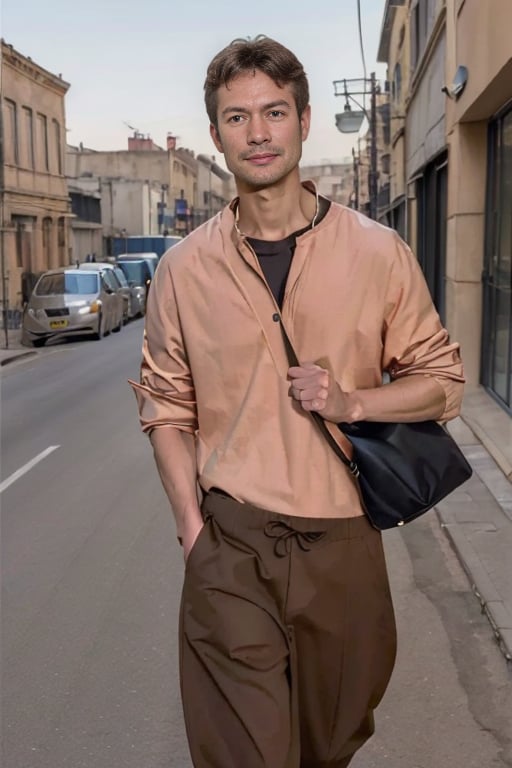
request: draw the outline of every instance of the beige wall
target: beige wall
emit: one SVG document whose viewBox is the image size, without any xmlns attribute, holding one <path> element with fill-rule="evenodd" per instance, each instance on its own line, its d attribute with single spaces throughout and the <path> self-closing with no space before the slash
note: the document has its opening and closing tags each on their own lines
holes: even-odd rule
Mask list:
<svg viewBox="0 0 512 768">
<path fill-rule="evenodd" d="M 70 237 L 69 263 L 74 265 L 77 261 L 84 262 L 88 254 L 95 254 L 99 258 L 103 253 L 103 231 L 101 223 L 86 221 L 79 219 L 75 214 L 71 220 Z M 84 196 L 95 198 L 99 203 L 101 199 L 101 189 L 98 179 L 88 178 L 70 181 L 68 188 L 70 195 L 75 194 L 80 194 Z"/>
<path fill-rule="evenodd" d="M 445 97 L 442 91 L 445 80 L 445 65 L 446 35 L 442 32 L 425 66 L 423 74 L 420 79 L 415 81 L 407 112 L 406 127 L 406 171 L 409 179 L 446 146 L 445 111 Z"/>
<path fill-rule="evenodd" d="M 469 70 L 469 77 L 465 91 L 457 102 L 447 103 L 449 120 L 476 120 L 487 119 L 511 97 L 512 69 L 512 45 L 511 40 L 512 18 L 512 3 L 508 0 L 466 0 L 463 4 L 458 0 L 447 0 L 448 14 L 453 34 L 447 59 L 446 78 L 447 82 L 451 81 L 458 65 L 466 65 Z"/>
<path fill-rule="evenodd" d="M 71 222 L 70 245 L 70 250 L 71 254 L 70 263 L 84 262 L 88 254 L 96 254 L 96 259 L 98 262 L 103 254 L 103 244 L 102 229 L 101 225 L 84 222 L 78 222 L 75 220 Z"/>
<path fill-rule="evenodd" d="M 300 169 L 301 179 L 314 181 L 317 186 L 319 193 L 324 195 L 331 199 L 343 204 L 349 206 L 352 198 L 354 187 L 354 172 L 352 160 L 347 159 L 346 163 L 323 163 L 315 165 L 303 165 Z"/>
<path fill-rule="evenodd" d="M 464 360 L 468 389 L 478 386 L 479 381 L 482 316 L 482 291 L 481 278 L 483 263 L 484 229 L 485 225 L 485 201 L 487 156 L 486 147 L 487 122 L 460 124 L 451 131 L 448 138 L 449 152 L 446 283 L 447 299 L 447 324 L 455 338 L 460 342 Z"/>
<path fill-rule="evenodd" d="M 195 206 L 197 203 L 197 161 L 191 151 L 179 148 L 179 149 L 169 151 L 169 176 L 170 180 L 169 195 L 171 207 L 173 207 L 173 201 L 182 197 L 188 201 L 189 206 Z"/>
<path fill-rule="evenodd" d="M 169 184 L 168 152 L 164 150 L 142 151 L 96 151 L 68 146 L 66 153 L 66 175 L 72 178 L 78 178 L 88 173 L 101 178 L 122 178 L 134 180 L 147 180 L 164 184 Z"/>
<path fill-rule="evenodd" d="M 48 268 L 68 263 L 69 251 L 69 201 L 64 169 L 65 117 L 64 99 L 69 85 L 60 78 L 46 71 L 2 41 L 2 124 L 4 136 L 4 178 L 2 246 L 6 255 L 6 277 L 10 309 L 20 307 L 22 302 L 22 273 L 39 273 Z"/>
<path fill-rule="evenodd" d="M 169 208 L 173 209 L 174 203 L 168 191 L 170 182 L 170 151 L 157 149 L 141 150 L 95 151 L 87 148 L 67 146 L 66 155 L 66 171 L 69 178 L 75 183 L 85 182 L 90 175 L 94 183 L 101 182 L 101 205 L 104 236 L 116 236 L 124 229 L 128 235 L 145 235 L 160 234 L 158 224 L 158 204 L 163 198 Z"/>
<path fill-rule="evenodd" d="M 390 204 L 405 194 L 405 139 L 403 131 L 410 78 L 410 38 L 408 22 L 408 10 L 406 6 L 393 8 L 393 22 L 390 35 L 388 67 L 388 79 L 391 83 L 390 138 L 389 152 L 390 156 Z M 394 80 L 399 66 L 400 76 L 400 85 Z"/>
<path fill-rule="evenodd" d="M 196 210 L 197 222 L 205 220 L 219 211 L 235 196 L 234 182 L 232 176 L 221 168 L 215 161 L 215 156 L 201 155 L 197 155 L 197 194 L 194 206 Z"/>
<path fill-rule="evenodd" d="M 117 236 L 124 230 L 127 236 L 147 235 L 160 234 L 158 228 L 158 203 L 161 198 L 161 188 L 159 184 L 153 185 L 143 181 L 111 178 L 101 180 L 101 214 L 104 236 Z"/>
<path fill-rule="evenodd" d="M 469 390 L 477 387 L 480 379 L 482 328 L 482 286 L 481 277 L 485 261 L 485 212 L 488 159 L 487 139 L 489 119 L 512 98 L 512 47 L 510 41 L 510 31 L 512 27 L 512 4 L 507 0 L 492 0 L 492 14 L 485 3 L 474 0 L 447 0 L 447 20 L 448 40 L 445 79 L 446 85 L 450 84 L 459 65 L 467 65 L 469 74 L 466 88 L 458 100 L 446 99 L 446 116 L 449 152 L 447 254 L 447 289 L 451 295 L 449 321 L 454 334 L 461 341 Z"/>
</svg>

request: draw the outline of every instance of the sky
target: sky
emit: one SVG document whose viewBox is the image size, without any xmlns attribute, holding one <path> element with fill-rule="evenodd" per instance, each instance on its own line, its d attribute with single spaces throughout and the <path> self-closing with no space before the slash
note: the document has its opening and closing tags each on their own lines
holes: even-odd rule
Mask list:
<svg viewBox="0 0 512 768">
<path fill-rule="evenodd" d="M 303 148 L 303 164 L 342 160 L 349 156 L 358 136 L 339 133 L 335 125 L 335 113 L 343 111 L 344 99 L 334 95 L 333 80 L 363 77 L 364 70 L 359 41 L 356 0 L 261 0 L 257 3 L 240 0 L 123 0 L 90 0 L 81 4 L 68 0 L 3 0 L 0 21 L 2 38 L 21 53 L 71 84 L 66 99 L 67 143 L 99 150 L 127 150 L 127 138 L 136 130 L 150 135 L 155 143 L 165 148 L 168 131 L 178 137 L 177 146 L 187 147 L 197 153 L 215 155 L 220 165 L 224 165 L 212 142 L 203 100 L 203 87 L 206 69 L 213 56 L 234 38 L 266 34 L 292 49 L 304 66 L 310 85 L 312 117 L 311 132 Z M 380 80 L 386 77 L 385 65 L 375 63 L 386 0 L 360 0 L 364 49 L 367 77 L 374 70 Z"/>
</svg>

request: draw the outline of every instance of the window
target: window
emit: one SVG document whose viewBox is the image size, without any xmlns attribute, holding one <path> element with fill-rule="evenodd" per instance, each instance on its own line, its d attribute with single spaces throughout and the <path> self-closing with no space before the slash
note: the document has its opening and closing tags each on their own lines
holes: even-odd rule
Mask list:
<svg viewBox="0 0 512 768">
<path fill-rule="evenodd" d="M 420 60 L 428 38 L 429 14 L 429 4 L 428 0 L 418 0 L 412 9 L 411 20 L 411 62 L 413 70 L 415 70 Z"/>
<path fill-rule="evenodd" d="M 96 294 L 99 288 L 98 281 L 99 277 L 98 273 L 85 274 L 77 271 L 77 273 L 66 273 L 62 272 L 42 276 L 35 290 L 37 296 L 44 296 L 70 294 L 77 294 L 81 295 Z"/>
<path fill-rule="evenodd" d="M 36 226 L 37 222 L 35 217 L 19 215 L 13 215 L 11 220 L 15 230 L 16 267 L 20 268 L 26 273 L 31 273 L 33 265 L 32 262 L 32 257 L 35 247 L 35 242 Z"/>
<path fill-rule="evenodd" d="M 382 132 L 382 140 L 386 148 L 390 143 L 391 136 L 390 135 L 390 106 L 389 101 L 385 103 L 381 104 L 377 108 L 380 115 L 381 126 Z"/>
<path fill-rule="evenodd" d="M 57 239 L 58 245 L 58 260 L 59 265 L 63 265 L 67 263 L 66 254 L 66 226 L 64 217 L 59 217 L 58 222 L 58 235 Z"/>
<path fill-rule="evenodd" d="M 22 130 L 23 132 L 22 136 L 23 166 L 32 169 L 34 168 L 34 146 L 33 123 L 33 113 L 31 108 L 23 106 L 22 109 L 22 119 L 23 125 Z"/>
<path fill-rule="evenodd" d="M 43 256 L 43 262 L 46 269 L 50 268 L 51 262 L 51 241 L 52 225 L 52 221 L 51 217 L 45 217 L 42 222 L 42 234 Z"/>
<path fill-rule="evenodd" d="M 435 305 L 443 322 L 445 318 L 445 287 L 446 253 L 447 195 L 447 156 L 444 152 L 440 157 L 428 164 L 416 182 L 417 214 L 418 227 L 417 236 L 417 257 L 422 268 Z"/>
<path fill-rule="evenodd" d="M 15 225 L 15 240 L 16 262 L 16 268 L 23 268 L 23 245 L 24 225 L 13 216 L 13 221 Z"/>
<path fill-rule="evenodd" d="M 125 275 L 120 267 L 114 267 L 114 271 L 120 286 L 125 288 L 128 287 L 128 283 Z"/>
<path fill-rule="evenodd" d="M 418 4 L 413 7 L 411 14 L 411 24 L 410 28 L 411 40 L 411 62 L 412 70 L 415 71 L 419 56 L 419 23 L 418 19 L 419 13 L 419 7 Z"/>
<path fill-rule="evenodd" d="M 401 86 L 402 80 L 401 71 L 401 67 L 400 63 L 397 63 L 394 68 L 393 85 L 393 97 L 395 102 L 399 103 L 401 99 Z"/>
<path fill-rule="evenodd" d="M 106 270 L 102 271 L 102 279 L 104 283 L 108 288 L 114 292 L 118 291 L 120 286 L 116 281 L 116 278 L 112 270 Z"/>
<path fill-rule="evenodd" d="M 399 49 L 401 49 L 404 41 L 405 35 L 405 25 L 401 25 L 403 26 L 400 28 L 398 45 Z"/>
<path fill-rule="evenodd" d="M 61 138 L 61 134 L 60 125 L 57 120 L 53 119 L 52 122 L 53 127 L 54 149 L 56 161 L 55 170 L 59 175 L 62 175 L 62 161 Z"/>
<path fill-rule="evenodd" d="M 95 223 L 101 223 L 101 199 L 77 192 L 71 192 L 69 196 L 71 201 L 71 210 L 80 220 Z"/>
<path fill-rule="evenodd" d="M 483 276 L 483 303 L 484 309 L 482 343 L 482 383 L 507 410 L 512 410 L 512 181 L 512 107 L 491 123 L 489 131 L 488 183 L 487 188 L 485 264 Z"/>
<path fill-rule="evenodd" d="M 4 128 L 4 155 L 6 164 L 18 165 L 18 137 L 17 112 L 16 103 L 8 99 L 4 99 L 3 104 L 4 116 L 3 114 Z"/>
<path fill-rule="evenodd" d="M 143 286 L 151 282 L 151 275 L 148 263 L 142 260 L 124 261 L 120 260 L 118 263 L 125 275 L 129 283 L 133 285 Z"/>
<path fill-rule="evenodd" d="M 38 170 L 49 171 L 49 153 L 48 140 L 47 119 L 45 115 L 38 113 L 37 116 L 36 128 L 37 134 L 37 164 Z"/>
</svg>

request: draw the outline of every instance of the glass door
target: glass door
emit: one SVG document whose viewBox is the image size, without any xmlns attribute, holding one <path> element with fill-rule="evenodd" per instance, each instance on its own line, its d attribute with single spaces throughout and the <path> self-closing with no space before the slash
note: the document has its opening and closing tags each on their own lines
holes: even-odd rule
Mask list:
<svg viewBox="0 0 512 768">
<path fill-rule="evenodd" d="M 490 125 L 488 182 L 486 218 L 486 243 L 485 266 L 483 276 L 483 302 L 482 383 L 509 412 L 512 408 L 512 268 L 512 108 L 510 108 Z"/>
</svg>

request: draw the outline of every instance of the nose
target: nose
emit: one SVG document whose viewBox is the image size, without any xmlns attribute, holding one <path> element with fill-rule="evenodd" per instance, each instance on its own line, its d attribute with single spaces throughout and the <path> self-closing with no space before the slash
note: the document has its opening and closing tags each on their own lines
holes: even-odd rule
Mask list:
<svg viewBox="0 0 512 768">
<path fill-rule="evenodd" d="M 268 122 L 261 116 L 252 116 L 248 127 L 247 142 L 250 144 L 260 145 L 271 140 L 271 136 Z"/>
</svg>

